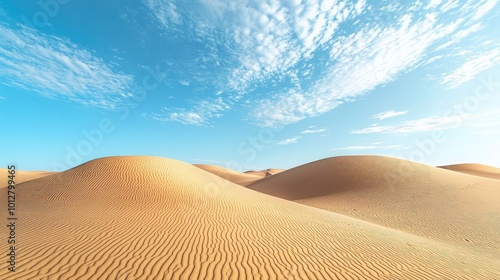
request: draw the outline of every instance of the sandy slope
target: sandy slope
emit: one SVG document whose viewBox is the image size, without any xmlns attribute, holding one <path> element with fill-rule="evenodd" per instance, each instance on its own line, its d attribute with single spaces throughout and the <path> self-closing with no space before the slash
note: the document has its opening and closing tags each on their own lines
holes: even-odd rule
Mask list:
<svg viewBox="0 0 500 280">
<path fill-rule="evenodd" d="M 22 171 L 16 170 L 15 177 L 15 181 L 17 184 L 25 182 L 31 180 L 54 174 L 54 172 L 38 171 Z M 2 182 L 2 184 L 0 184 L 0 188 L 6 187 L 8 185 L 3 182 L 6 182 L 8 174 L 8 170 L 4 168 L 0 168 L 0 182 Z"/>
<path fill-rule="evenodd" d="M 17 188 L 19 225 L 18 234 L 18 271 L 14 274 L 7 272 L 5 260 L 0 262 L 0 279 L 260 279 L 499 279 L 500 261 L 480 254 L 337 214 L 258 193 L 229 182 L 193 166 L 178 161 L 154 157 L 113 157 L 95 160 L 68 171 L 19 184 Z M 5 256 L 7 249 L 2 245 L 0 253 Z M 5 220 L 5 211 L 0 211 L 1 218 Z"/>
<path fill-rule="evenodd" d="M 497 168 L 490 166 L 478 164 L 455 164 L 457 165 L 438 166 L 441 168 L 449 170 L 463 173 L 471 175 L 480 176 L 495 179 L 500 179 L 500 168 Z"/>
<path fill-rule="evenodd" d="M 496 180 L 466 175 L 442 169 L 392 158 L 372 156 L 345 156 L 325 159 L 294 168 L 274 176 L 263 179 L 248 187 L 258 191 L 323 209 L 347 215 L 371 222 L 452 244 L 493 256 L 500 256 L 500 182 Z"/>
<path fill-rule="evenodd" d="M 217 166 L 212 165 L 200 164 L 193 164 L 195 166 L 229 181 L 243 186 L 246 186 L 262 178 L 263 176 L 256 175 L 252 174 L 248 174 L 235 171 L 225 168 Z"/>
</svg>

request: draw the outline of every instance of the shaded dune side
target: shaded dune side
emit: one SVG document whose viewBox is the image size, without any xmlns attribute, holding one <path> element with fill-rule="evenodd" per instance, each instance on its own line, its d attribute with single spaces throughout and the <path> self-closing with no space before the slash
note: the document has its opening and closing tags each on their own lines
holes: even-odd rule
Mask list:
<svg viewBox="0 0 500 280">
<path fill-rule="evenodd" d="M 491 166 L 478 164 L 457 164 L 453 165 L 439 166 L 439 168 L 441 168 L 453 171 L 471 175 L 478 176 L 495 179 L 500 179 L 500 168 L 496 168 Z"/>
<path fill-rule="evenodd" d="M 259 175 L 242 173 L 218 166 L 202 164 L 193 164 L 194 166 L 218 176 L 224 179 L 239 185 L 246 186 L 264 177 Z"/>
<path fill-rule="evenodd" d="M 152 157 L 114 157 L 95 160 L 71 170 L 31 181 L 18 185 L 18 215 L 20 219 L 17 272 L 13 274 L 7 271 L 5 261 L 0 263 L 0 279 L 258 279 L 495 279 L 500 277 L 500 261 L 439 243 L 344 216 L 272 197 L 243 188 L 190 165 L 178 161 Z M 5 256 L 6 251 L 3 246 L 0 253 Z M 0 215 L 3 220 L 5 215 L 3 210 Z"/>
<path fill-rule="evenodd" d="M 430 238 L 462 246 L 468 249 L 500 257 L 500 202 L 500 181 L 465 175 L 451 171 L 393 158 L 374 156 L 346 156 L 325 159 L 300 166 L 257 182 L 247 187 L 257 191 L 323 209 Z"/>
</svg>

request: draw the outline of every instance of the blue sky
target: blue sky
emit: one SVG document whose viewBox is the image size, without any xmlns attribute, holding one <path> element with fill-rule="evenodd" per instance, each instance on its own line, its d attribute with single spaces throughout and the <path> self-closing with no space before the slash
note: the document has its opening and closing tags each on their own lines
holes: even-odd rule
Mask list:
<svg viewBox="0 0 500 280">
<path fill-rule="evenodd" d="M 191 163 L 215 164 L 239 170 L 292 167 L 318 159 L 340 155 L 373 154 L 391 156 L 436 165 L 471 162 L 500 166 L 500 32 L 500 11 L 497 0 L 458 1 L 454 0 L 410 1 L 403 3 L 389 1 L 245 0 L 234 1 L 212 0 L 172 1 L 163 0 L 111 1 L 44 0 L 40 1 L 0 1 L 0 116 L 3 122 L 0 137 L 0 165 L 16 163 L 21 170 L 64 170 L 95 158 L 114 155 L 154 155 L 178 159 Z"/>
</svg>

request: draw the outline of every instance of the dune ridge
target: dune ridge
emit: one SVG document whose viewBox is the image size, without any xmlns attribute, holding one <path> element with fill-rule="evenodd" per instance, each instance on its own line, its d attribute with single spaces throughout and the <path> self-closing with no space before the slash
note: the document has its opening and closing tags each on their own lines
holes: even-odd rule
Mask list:
<svg viewBox="0 0 500 280">
<path fill-rule="evenodd" d="M 500 261 L 477 253 L 349 217 L 266 195 L 244 188 L 191 165 L 179 161 L 155 157 L 111 157 L 92 161 L 67 171 L 19 184 L 17 188 L 19 199 L 18 214 L 23 224 L 19 234 L 18 270 L 14 275 L 7 271 L 5 261 L 0 264 L 0 279 L 7 279 L 404 279 L 495 279 L 500 277 Z M 4 210 L 0 216 L 5 219 Z"/>
</svg>

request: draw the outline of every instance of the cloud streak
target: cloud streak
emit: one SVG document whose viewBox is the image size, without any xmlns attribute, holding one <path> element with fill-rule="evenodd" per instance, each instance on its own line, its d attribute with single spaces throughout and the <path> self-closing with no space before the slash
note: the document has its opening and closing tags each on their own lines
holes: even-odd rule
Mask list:
<svg viewBox="0 0 500 280">
<path fill-rule="evenodd" d="M 479 55 L 474 58 L 467 61 L 462 65 L 449 74 L 445 76 L 441 79 L 441 83 L 450 88 L 455 88 L 475 78 L 479 74 L 492 67 L 500 63 L 500 48 L 484 53 Z"/>
<path fill-rule="evenodd" d="M 327 129 L 309 129 L 302 131 L 299 133 L 304 134 L 315 134 L 325 132 L 329 130 Z"/>
<path fill-rule="evenodd" d="M 282 141 L 277 142 L 278 145 L 286 145 L 298 143 L 298 140 L 302 137 L 298 136 L 296 137 L 294 137 L 282 140 Z"/>
<path fill-rule="evenodd" d="M 377 120 L 382 120 L 399 116 L 404 115 L 408 113 L 408 111 L 398 111 L 390 110 L 388 111 L 379 113 L 372 115 L 372 118 L 379 119 Z"/>
<path fill-rule="evenodd" d="M 401 150 L 406 149 L 408 148 L 402 145 L 384 145 L 375 144 L 371 145 L 360 145 L 350 146 L 339 148 L 335 148 L 331 150 L 338 151 L 350 151 L 371 150 Z"/>
<path fill-rule="evenodd" d="M 213 100 L 206 100 L 198 102 L 191 110 L 187 110 L 183 109 L 164 107 L 160 113 L 151 114 L 146 116 L 152 119 L 163 122 L 173 121 L 182 123 L 188 125 L 205 126 L 209 125 L 209 120 L 213 118 L 217 118 L 222 116 L 221 112 L 229 109 L 231 107 L 225 103 L 223 99 L 219 97 Z"/>
<path fill-rule="evenodd" d="M 438 130 L 452 128 L 462 123 L 462 119 L 469 117 L 464 115 L 464 116 L 436 117 L 429 117 L 420 119 L 403 121 L 399 124 L 391 125 L 383 125 L 383 126 L 375 124 L 369 127 L 357 130 L 350 131 L 353 134 L 397 134 L 420 133 Z"/>
</svg>

